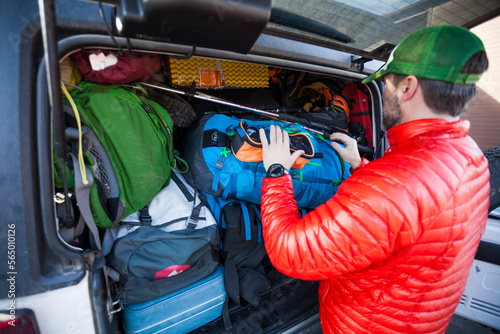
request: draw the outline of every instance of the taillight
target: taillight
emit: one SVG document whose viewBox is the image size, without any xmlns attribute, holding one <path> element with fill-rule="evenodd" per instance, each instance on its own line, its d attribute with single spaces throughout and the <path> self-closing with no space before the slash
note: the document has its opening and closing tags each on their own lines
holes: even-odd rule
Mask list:
<svg viewBox="0 0 500 334">
<path fill-rule="evenodd" d="M 5 313 L 0 313 L 0 334 L 39 334 L 40 332 L 36 320 L 34 313 L 30 310 L 24 309 L 15 310 L 15 314 Z"/>
</svg>

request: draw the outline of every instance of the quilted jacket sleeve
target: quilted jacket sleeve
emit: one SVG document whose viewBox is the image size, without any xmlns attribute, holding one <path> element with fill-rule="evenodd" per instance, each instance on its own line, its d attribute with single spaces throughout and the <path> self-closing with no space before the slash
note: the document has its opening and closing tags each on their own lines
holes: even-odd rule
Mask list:
<svg viewBox="0 0 500 334">
<path fill-rule="evenodd" d="M 293 186 L 289 174 L 279 178 L 265 178 L 262 187 L 262 202 L 263 232 L 267 251 L 274 266 L 286 275 L 306 280 L 317 280 L 330 278 L 349 272 L 361 270 L 374 263 L 389 257 L 396 248 L 407 245 L 415 240 L 419 235 L 418 214 L 412 195 L 408 190 L 412 185 L 403 186 L 393 181 L 394 171 L 386 174 L 382 165 L 374 169 L 367 166 L 357 171 L 342 184 L 335 196 L 302 218 L 299 214 L 293 192 Z"/>
</svg>

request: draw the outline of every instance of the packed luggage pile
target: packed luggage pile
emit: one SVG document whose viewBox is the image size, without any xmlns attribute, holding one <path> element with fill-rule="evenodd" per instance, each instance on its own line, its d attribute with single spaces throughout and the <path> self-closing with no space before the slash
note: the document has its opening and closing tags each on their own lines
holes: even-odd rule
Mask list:
<svg viewBox="0 0 500 334">
<path fill-rule="evenodd" d="M 109 279 L 108 294 L 120 307 L 124 331 L 128 333 L 188 333 L 216 319 L 222 319 L 227 332 L 233 327 L 230 309 L 235 305 L 259 305 L 262 297 L 271 286 L 270 267 L 262 237 L 260 210 L 260 188 L 264 174 L 259 129 L 268 129 L 271 124 L 279 125 L 289 133 L 292 150 L 303 149 L 306 153 L 298 159 L 291 172 L 297 202 L 304 214 L 327 201 L 350 174 L 349 167 L 331 147 L 327 134 L 336 131 L 348 133 L 368 148 L 373 147 L 368 97 L 360 83 L 345 83 L 337 79 L 279 68 L 225 61 L 192 58 L 183 60 L 148 54 L 121 54 L 100 50 L 83 50 L 75 53 L 61 63 L 62 85 L 66 132 L 67 166 L 62 167 L 54 153 L 55 192 L 61 193 L 67 187 L 74 194 L 72 202 L 73 220 L 63 219 L 65 211 L 61 203 L 57 204 L 60 237 L 70 245 L 86 250 L 102 251 L 105 257 L 103 268 Z"/>
</svg>

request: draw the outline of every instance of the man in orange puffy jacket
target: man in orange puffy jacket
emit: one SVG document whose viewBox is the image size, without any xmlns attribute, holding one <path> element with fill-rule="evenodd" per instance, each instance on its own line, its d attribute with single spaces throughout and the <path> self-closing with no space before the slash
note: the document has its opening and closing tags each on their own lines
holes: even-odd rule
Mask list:
<svg viewBox="0 0 500 334">
<path fill-rule="evenodd" d="M 352 168 L 352 176 L 347 179 L 332 198 L 302 218 L 296 206 L 291 178 L 286 172 L 302 152 L 290 154 L 288 134 L 277 127 L 271 127 L 269 144 L 262 130 L 264 165 L 268 173 L 262 185 L 262 214 L 265 245 L 273 265 L 284 274 L 304 280 L 319 280 L 320 317 L 324 333 L 444 333 L 464 290 L 474 256 L 485 228 L 489 203 L 489 175 L 487 161 L 474 141 L 468 136 L 469 122 L 458 117 L 475 94 L 475 83 L 489 65 L 481 40 L 465 28 L 441 25 L 422 29 L 407 36 L 396 48 L 384 68 L 365 79 L 363 84 L 379 78 L 385 81 L 383 120 L 390 146 L 382 158 L 370 162 L 360 159 L 355 140 L 340 134 L 332 134 L 331 139 L 343 142 L 345 147 L 333 142 L 332 146 Z"/>
</svg>

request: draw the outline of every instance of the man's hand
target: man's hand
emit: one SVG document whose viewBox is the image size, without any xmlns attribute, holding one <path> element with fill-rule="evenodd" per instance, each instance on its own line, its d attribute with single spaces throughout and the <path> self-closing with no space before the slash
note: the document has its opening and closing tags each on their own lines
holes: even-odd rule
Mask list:
<svg viewBox="0 0 500 334">
<path fill-rule="evenodd" d="M 355 169 L 360 165 L 362 161 L 360 157 L 358 149 L 356 140 L 352 138 L 345 134 L 339 132 L 330 134 L 330 140 L 333 140 L 331 146 L 339 153 L 343 160 L 347 163 L 354 169 Z M 342 142 L 345 146 L 345 148 L 339 145 L 335 140 Z"/>
<path fill-rule="evenodd" d="M 300 155 L 304 154 L 304 150 L 298 150 L 291 154 L 290 153 L 289 137 L 287 132 L 283 130 L 282 131 L 279 126 L 270 125 L 270 140 L 268 144 L 264 129 L 260 128 L 259 132 L 262 145 L 263 161 L 266 172 L 272 164 L 281 164 L 285 169 L 289 170 Z"/>
</svg>

